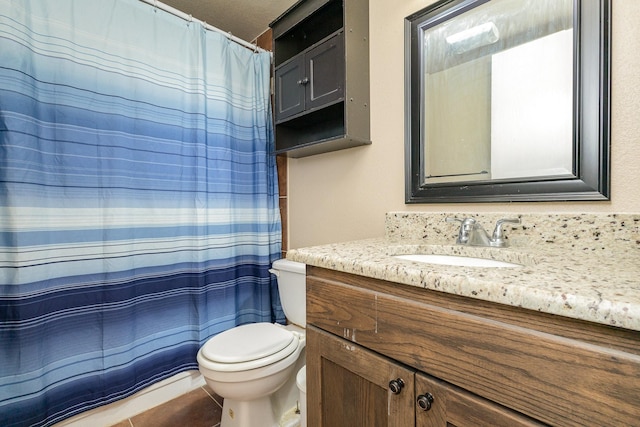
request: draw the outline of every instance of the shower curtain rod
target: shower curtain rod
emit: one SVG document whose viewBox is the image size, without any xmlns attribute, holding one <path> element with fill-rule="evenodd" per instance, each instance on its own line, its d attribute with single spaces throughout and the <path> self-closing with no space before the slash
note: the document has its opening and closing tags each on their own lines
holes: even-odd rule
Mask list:
<svg viewBox="0 0 640 427">
<path fill-rule="evenodd" d="M 229 39 L 251 50 L 263 52 L 269 52 L 273 56 L 271 52 L 265 50 L 257 46 L 257 44 L 253 44 L 237 37 L 228 32 L 222 30 L 207 23 L 192 17 L 192 16 L 170 6 L 156 0 L 140 0 L 158 9 L 165 11 L 181 18 L 186 21 L 200 23 L 205 29 L 223 34 Z"/>
</svg>

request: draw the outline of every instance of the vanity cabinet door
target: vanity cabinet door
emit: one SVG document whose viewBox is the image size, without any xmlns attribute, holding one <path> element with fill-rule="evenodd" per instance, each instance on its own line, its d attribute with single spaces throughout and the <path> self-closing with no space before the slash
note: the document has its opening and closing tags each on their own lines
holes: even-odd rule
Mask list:
<svg viewBox="0 0 640 427">
<path fill-rule="evenodd" d="M 312 427 L 334 427 L 338 426 L 361 427 L 405 427 L 414 425 L 414 372 L 400 364 L 351 342 L 324 332 L 312 326 L 307 327 L 307 426 Z"/>
<path fill-rule="evenodd" d="M 415 377 L 416 403 L 415 426 L 420 427 L 522 427 L 545 426 L 508 409 L 474 395 L 440 380 L 418 372 Z"/>
</svg>

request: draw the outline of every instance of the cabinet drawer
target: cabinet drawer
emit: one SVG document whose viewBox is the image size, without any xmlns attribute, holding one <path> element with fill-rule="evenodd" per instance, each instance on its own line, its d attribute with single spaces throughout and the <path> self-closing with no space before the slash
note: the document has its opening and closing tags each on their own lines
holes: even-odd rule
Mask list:
<svg viewBox="0 0 640 427">
<path fill-rule="evenodd" d="M 307 277 L 307 322 L 311 324 L 481 396 L 539 420 L 554 425 L 634 425 L 640 417 L 640 359 L 639 352 L 629 352 L 555 335 L 425 302 L 418 298 L 410 299 L 366 288 L 366 278 L 353 279 L 362 287 L 321 278 L 322 270 L 313 270 L 319 274 Z"/>
</svg>

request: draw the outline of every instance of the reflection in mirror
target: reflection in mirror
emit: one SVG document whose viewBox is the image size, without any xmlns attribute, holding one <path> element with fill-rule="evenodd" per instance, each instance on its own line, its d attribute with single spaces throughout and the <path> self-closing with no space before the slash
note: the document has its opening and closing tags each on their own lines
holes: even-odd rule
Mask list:
<svg viewBox="0 0 640 427">
<path fill-rule="evenodd" d="M 608 0 L 443 0 L 407 18 L 407 202 L 473 201 L 579 199 L 608 199 L 608 21 Z M 590 128 L 582 122 L 588 118 L 598 118 L 597 128 Z"/>
<path fill-rule="evenodd" d="M 478 180 L 566 175 L 572 175 L 572 145 L 573 9 L 572 0 L 506 0 L 486 3 L 466 13 L 463 19 L 449 20 L 424 31 L 424 80 L 425 164 L 426 182 L 445 182 L 449 180 Z"/>
</svg>

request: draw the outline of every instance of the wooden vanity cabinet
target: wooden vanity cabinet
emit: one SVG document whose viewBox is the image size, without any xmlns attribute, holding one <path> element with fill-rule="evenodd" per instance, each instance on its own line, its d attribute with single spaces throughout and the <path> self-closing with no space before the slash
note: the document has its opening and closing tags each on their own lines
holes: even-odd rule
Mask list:
<svg viewBox="0 0 640 427">
<path fill-rule="evenodd" d="M 307 394 L 308 426 L 404 426 L 533 426 L 546 425 L 569 426 L 633 426 L 640 420 L 640 333 L 517 308 L 309 266 L 307 270 Z"/>
</svg>

